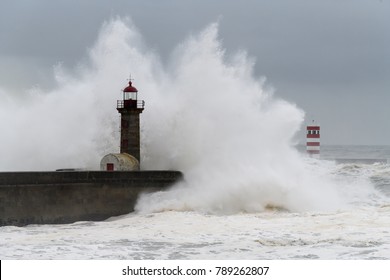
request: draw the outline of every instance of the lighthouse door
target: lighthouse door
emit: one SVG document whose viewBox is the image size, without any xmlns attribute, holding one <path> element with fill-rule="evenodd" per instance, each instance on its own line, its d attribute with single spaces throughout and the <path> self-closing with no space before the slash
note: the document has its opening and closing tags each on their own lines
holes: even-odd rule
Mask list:
<svg viewBox="0 0 390 280">
<path fill-rule="evenodd" d="M 106 170 L 109 171 L 114 171 L 114 164 L 112 163 L 107 163 Z"/>
</svg>

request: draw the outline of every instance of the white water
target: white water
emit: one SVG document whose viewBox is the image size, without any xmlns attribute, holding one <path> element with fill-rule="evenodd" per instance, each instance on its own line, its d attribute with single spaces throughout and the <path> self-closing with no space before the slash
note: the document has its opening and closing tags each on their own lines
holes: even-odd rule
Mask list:
<svg viewBox="0 0 390 280">
<path fill-rule="evenodd" d="M 225 216 L 207 215 L 191 212 L 178 212 L 174 211 L 152 214 L 130 214 L 116 221 L 102 222 L 80 222 L 68 225 L 51 225 L 29 226 L 21 228 L 13 227 L 0 227 L 0 258 L 5 259 L 390 259 L 390 237 L 389 222 L 390 206 L 376 208 L 368 207 L 353 211 L 344 211 L 321 213 L 306 213 L 268 212 L 253 214 L 238 214 Z"/>
<path fill-rule="evenodd" d="M 8 92 L 1 90 L 1 121 L 0 170 L 35 170 L 77 167 L 97 168 L 100 159 L 105 153 L 118 151 L 118 115 L 114 107 L 129 73 L 135 78 L 134 84 L 139 90 L 139 98 L 146 100 L 146 108 L 142 116 L 142 164 L 144 169 L 175 169 L 185 172 L 186 182 L 173 187 L 170 191 L 142 196 L 137 205 L 137 212 L 115 221 L 52 226 L 1 227 L 1 257 L 12 258 L 389 258 L 389 198 L 376 189 L 364 172 L 348 174 L 333 162 L 312 160 L 300 155 L 294 148 L 294 137 L 302 124 L 305 115 L 295 105 L 285 102 L 264 89 L 264 79 L 253 75 L 253 61 L 242 51 L 232 55 L 226 53 L 217 37 L 218 25 L 213 23 L 199 34 L 189 38 L 175 50 L 167 63 L 162 64 L 157 55 L 146 48 L 140 35 L 128 20 L 116 19 L 105 24 L 94 47 L 89 51 L 88 62 L 72 71 L 58 67 L 55 74 L 59 85 L 48 93 L 35 88 L 23 98 L 13 98 Z"/>
</svg>

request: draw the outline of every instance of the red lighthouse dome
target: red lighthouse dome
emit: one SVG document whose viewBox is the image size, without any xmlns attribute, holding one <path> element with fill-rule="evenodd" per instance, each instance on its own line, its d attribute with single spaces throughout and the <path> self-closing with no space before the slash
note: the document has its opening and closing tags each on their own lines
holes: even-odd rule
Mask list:
<svg viewBox="0 0 390 280">
<path fill-rule="evenodd" d="M 132 83 L 133 82 L 129 81 L 129 85 L 122 91 L 125 92 L 138 92 L 138 91 L 133 85 L 132 87 Z"/>
</svg>

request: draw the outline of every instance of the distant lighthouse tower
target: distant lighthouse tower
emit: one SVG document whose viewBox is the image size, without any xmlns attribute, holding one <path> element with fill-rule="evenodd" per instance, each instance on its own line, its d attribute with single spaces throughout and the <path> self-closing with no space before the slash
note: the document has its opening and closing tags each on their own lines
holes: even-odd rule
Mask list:
<svg viewBox="0 0 390 280">
<path fill-rule="evenodd" d="M 307 141 L 306 145 L 308 154 L 313 157 L 319 158 L 320 154 L 320 126 L 314 123 L 314 119 L 312 124 L 307 126 Z"/>
<path fill-rule="evenodd" d="M 121 124 L 120 147 L 120 153 L 125 153 L 130 155 L 136 158 L 140 163 L 140 115 L 144 109 L 145 101 L 137 99 L 138 91 L 132 84 L 131 79 L 128 85 L 123 91 L 123 100 L 117 100 L 117 109 L 121 116 Z"/>
</svg>

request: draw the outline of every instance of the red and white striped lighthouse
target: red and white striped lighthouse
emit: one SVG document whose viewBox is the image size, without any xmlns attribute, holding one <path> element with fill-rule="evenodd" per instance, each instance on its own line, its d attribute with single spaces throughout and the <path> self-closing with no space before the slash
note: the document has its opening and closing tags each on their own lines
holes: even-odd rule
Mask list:
<svg viewBox="0 0 390 280">
<path fill-rule="evenodd" d="M 307 126 L 307 141 L 306 145 L 308 154 L 313 157 L 319 157 L 320 153 L 320 126 L 315 124 L 313 119 L 313 124 Z"/>
</svg>

